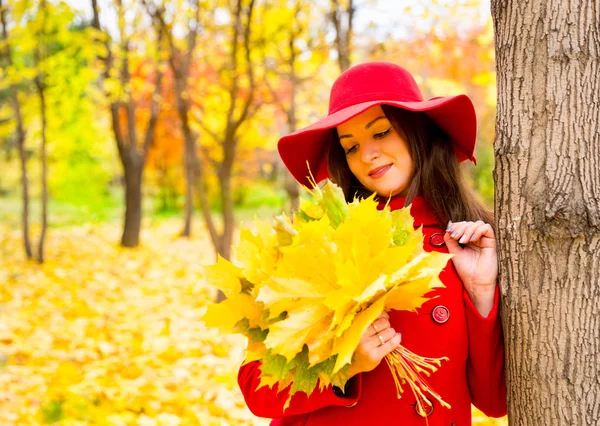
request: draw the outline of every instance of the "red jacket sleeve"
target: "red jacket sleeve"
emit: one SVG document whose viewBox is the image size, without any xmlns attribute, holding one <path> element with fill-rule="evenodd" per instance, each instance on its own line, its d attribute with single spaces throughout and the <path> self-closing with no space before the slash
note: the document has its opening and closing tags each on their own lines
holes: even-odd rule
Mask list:
<svg viewBox="0 0 600 426">
<path fill-rule="evenodd" d="M 253 414 L 259 417 L 272 418 L 284 417 L 312 412 L 327 406 L 354 406 L 360 397 L 362 382 L 361 374 L 357 375 L 350 380 L 345 396 L 337 396 L 330 385 L 321 391 L 317 387 L 309 397 L 303 392 L 298 392 L 293 395 L 288 407 L 284 412 L 283 408 L 289 394 L 289 387 L 279 392 L 277 383 L 271 388 L 266 386 L 256 389 L 260 382 L 260 361 L 253 361 L 240 367 L 238 374 L 238 383 L 248 407 Z"/>
<path fill-rule="evenodd" d="M 469 355 L 467 363 L 467 378 L 473 404 L 485 414 L 490 417 L 501 417 L 507 414 L 506 399 L 506 386 L 504 372 L 504 345 L 502 327 L 499 311 L 499 288 L 496 287 L 493 307 L 486 319 L 480 315 L 466 291 L 463 292 L 466 314 L 469 343 Z"/>
</svg>

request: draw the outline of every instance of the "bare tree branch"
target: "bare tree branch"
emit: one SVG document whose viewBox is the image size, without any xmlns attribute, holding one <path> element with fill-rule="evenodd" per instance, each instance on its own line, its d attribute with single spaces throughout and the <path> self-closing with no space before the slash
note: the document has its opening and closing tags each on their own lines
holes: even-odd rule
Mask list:
<svg viewBox="0 0 600 426">
<path fill-rule="evenodd" d="M 247 74 L 249 81 L 249 93 L 244 104 L 243 110 L 233 127 L 233 133 L 235 133 L 239 127 L 248 117 L 248 112 L 254 98 L 255 88 L 254 72 L 251 60 L 250 39 L 250 33 L 255 0 L 251 0 L 249 6 L 248 5 L 247 18 L 244 34 L 244 41 L 245 55 L 247 67 Z"/>
<path fill-rule="evenodd" d="M 145 164 L 151 144 L 153 143 L 155 129 L 157 122 L 160 109 L 159 103 L 162 87 L 162 83 L 163 73 L 162 68 L 160 65 L 160 51 L 163 39 L 163 31 L 159 28 L 157 32 L 157 44 L 159 48 L 159 58 L 156 63 L 156 68 L 157 72 L 154 91 L 151 98 L 150 111 L 151 112 L 144 137 L 143 147 L 142 149 L 143 163 Z"/>
</svg>

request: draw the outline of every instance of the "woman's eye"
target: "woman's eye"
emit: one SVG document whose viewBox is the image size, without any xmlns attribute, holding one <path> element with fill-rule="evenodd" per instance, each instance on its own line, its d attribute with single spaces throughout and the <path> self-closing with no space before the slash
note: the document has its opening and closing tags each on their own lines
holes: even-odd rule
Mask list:
<svg viewBox="0 0 600 426">
<path fill-rule="evenodd" d="M 376 139 L 380 139 L 383 138 L 389 134 L 391 130 L 391 129 L 392 128 L 388 129 L 383 132 L 374 134 L 374 138 Z"/>
<path fill-rule="evenodd" d="M 353 153 L 357 149 L 358 145 L 353 145 L 353 146 L 346 150 L 346 155 Z"/>
</svg>

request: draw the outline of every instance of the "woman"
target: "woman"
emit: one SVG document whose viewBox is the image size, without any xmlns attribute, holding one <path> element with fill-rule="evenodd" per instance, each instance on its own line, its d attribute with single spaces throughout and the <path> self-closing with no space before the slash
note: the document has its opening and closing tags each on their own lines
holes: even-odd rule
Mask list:
<svg viewBox="0 0 600 426">
<path fill-rule="evenodd" d="M 429 251 L 451 252 L 454 256 L 439 277 L 446 287 L 430 292 L 431 298 L 416 312 L 392 311 L 382 314 L 364 333 L 349 369 L 350 380 L 344 390 L 330 386 L 309 396 L 299 392 L 293 396 L 289 407 L 283 411 L 288 391 L 265 387 L 258 389 L 261 362 L 251 362 L 241 367 L 238 380 L 249 409 L 258 416 L 273 418 L 272 425 L 373 425 L 385 423 L 404 425 L 471 425 L 471 402 L 489 416 L 498 417 L 506 415 L 506 394 L 504 378 L 504 354 L 497 284 L 497 257 L 492 215 L 476 198 L 462 177 L 459 162 L 468 159 L 475 162 L 473 154 L 476 134 L 476 117 L 471 101 L 465 95 L 435 98 L 424 101 L 416 83 L 408 71 L 391 63 L 375 62 L 356 66 L 343 73 L 332 86 L 328 117 L 308 127 L 281 138 L 277 147 L 285 165 L 300 183 L 309 186 L 309 170 L 317 170 L 316 182 L 328 177 L 342 187 L 348 200 L 377 193 L 381 209 L 387 202 L 392 210 L 410 205 L 415 227 L 423 226 L 424 248 Z M 400 343 L 415 353 L 427 357 L 447 357 L 441 368 L 427 379 L 431 386 L 452 408 L 445 408 L 432 398 L 433 405 L 424 412 L 419 412 L 414 395 L 407 389 L 398 400 L 393 377 L 383 358 Z"/>
</svg>

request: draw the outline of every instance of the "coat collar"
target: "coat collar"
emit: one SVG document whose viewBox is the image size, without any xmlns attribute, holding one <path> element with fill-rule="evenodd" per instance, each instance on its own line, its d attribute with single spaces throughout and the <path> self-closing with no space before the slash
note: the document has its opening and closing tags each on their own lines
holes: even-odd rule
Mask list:
<svg viewBox="0 0 600 426">
<path fill-rule="evenodd" d="M 425 226 L 439 226 L 439 225 L 435 216 L 422 196 L 415 196 L 410 205 L 410 212 L 414 219 L 414 227 Z M 406 199 L 406 197 L 395 197 L 389 200 L 389 206 L 392 211 L 404 207 Z M 385 206 L 388 199 L 379 201 L 378 209 L 382 210 Z"/>
</svg>

